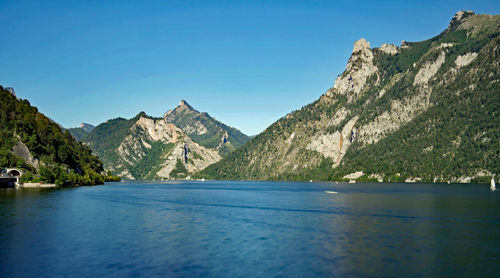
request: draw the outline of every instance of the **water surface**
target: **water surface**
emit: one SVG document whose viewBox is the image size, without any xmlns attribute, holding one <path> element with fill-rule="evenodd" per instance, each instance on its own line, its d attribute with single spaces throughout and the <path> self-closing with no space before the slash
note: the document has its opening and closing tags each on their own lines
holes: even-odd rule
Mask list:
<svg viewBox="0 0 500 278">
<path fill-rule="evenodd" d="M 382 184 L 372 183 L 342 184 L 326 183 L 248 182 L 130 182 L 57 190 L 0 190 L 0 277 L 271 277 L 333 277 L 426 276 L 471 277 L 499 275 L 500 266 L 500 192 L 490 192 L 487 185 Z M 324 191 L 335 191 L 339 194 L 328 194 Z"/>
</svg>

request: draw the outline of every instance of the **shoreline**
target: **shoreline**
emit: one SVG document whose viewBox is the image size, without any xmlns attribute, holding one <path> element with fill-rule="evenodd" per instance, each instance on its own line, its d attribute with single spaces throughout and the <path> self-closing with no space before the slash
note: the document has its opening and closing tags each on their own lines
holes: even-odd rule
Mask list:
<svg viewBox="0 0 500 278">
<path fill-rule="evenodd" d="M 55 188 L 58 186 L 55 184 L 37 183 L 25 183 L 17 185 L 16 184 L 16 188 L 20 188 L 18 189 L 25 188 Z"/>
</svg>

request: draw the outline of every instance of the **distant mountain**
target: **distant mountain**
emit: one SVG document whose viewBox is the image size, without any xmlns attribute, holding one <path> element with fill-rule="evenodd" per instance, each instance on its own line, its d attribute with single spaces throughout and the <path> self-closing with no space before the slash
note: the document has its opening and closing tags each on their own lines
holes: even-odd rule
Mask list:
<svg viewBox="0 0 500 278">
<path fill-rule="evenodd" d="M 92 125 L 87 123 L 81 123 L 80 128 L 86 131 L 86 132 L 90 132 L 96 127 Z"/>
<path fill-rule="evenodd" d="M 434 38 L 419 42 L 402 42 L 401 46 L 384 44 L 378 48 L 371 48 L 369 43 L 363 39 L 356 42 L 345 70 L 335 81 L 335 85 L 316 101 L 287 115 L 274 123 L 263 132 L 216 164 L 209 166 L 198 177 L 222 179 L 339 180 L 379 180 L 390 181 L 471 182 L 500 172 L 500 15 L 478 15 L 471 12 L 460 11 L 452 19 L 447 29 Z"/>
<path fill-rule="evenodd" d="M 221 159 L 216 149 L 209 149 L 199 145 L 181 130 L 172 124 L 166 122 L 160 118 L 153 118 L 142 112 L 130 120 L 119 118 L 111 120 L 99 125 L 84 138 L 84 142 L 88 143 L 92 150 L 102 159 L 106 169 L 112 171 L 125 178 L 134 179 L 179 178 L 186 178 L 190 173 L 198 171 Z M 185 149 L 189 150 L 185 156 Z"/>
<path fill-rule="evenodd" d="M 178 107 L 165 113 L 164 118 L 156 118 L 149 116 L 142 112 L 132 119 L 116 118 L 99 125 L 89 132 L 85 132 L 83 128 L 71 129 L 75 137 L 87 144 L 102 160 L 106 170 L 110 170 L 125 178 L 134 179 L 184 178 L 220 160 L 222 155 L 225 155 L 248 140 L 247 136 L 235 129 L 227 126 L 210 117 L 207 113 L 201 113 L 197 111 L 183 100 Z"/>
<path fill-rule="evenodd" d="M 11 91 L 0 87 L 0 167 L 18 167 L 24 170 L 23 178 L 25 181 L 36 180 L 48 183 L 56 183 L 63 186 L 97 184 L 104 182 L 102 162 L 97 157 L 93 155 L 88 147 L 75 141 L 69 133 L 64 131 L 54 122 L 41 113 L 26 100 L 18 100 Z"/>
<path fill-rule="evenodd" d="M 187 134 L 196 142 L 202 146 L 209 148 L 216 148 L 222 156 L 225 156 L 243 144 L 247 142 L 250 138 L 237 129 L 228 126 L 216 120 L 206 113 L 200 113 L 188 104 L 185 100 L 181 100 L 180 104 L 175 109 L 167 111 L 163 117 L 166 122 L 174 124 Z"/>
<path fill-rule="evenodd" d="M 92 131 L 95 127 L 93 125 L 85 123 L 81 123 L 80 127 L 76 128 L 69 128 L 68 130 L 73 137 L 78 141 L 81 141 L 84 137 L 88 135 L 88 133 Z"/>
</svg>

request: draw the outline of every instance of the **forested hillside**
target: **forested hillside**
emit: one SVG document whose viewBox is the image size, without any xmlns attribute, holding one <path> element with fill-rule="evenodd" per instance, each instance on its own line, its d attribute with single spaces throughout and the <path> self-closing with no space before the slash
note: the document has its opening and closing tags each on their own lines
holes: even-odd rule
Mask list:
<svg viewBox="0 0 500 278">
<path fill-rule="evenodd" d="M 56 183 L 63 186 L 99 184 L 104 182 L 105 178 L 101 161 L 93 155 L 88 147 L 75 141 L 68 131 L 63 132 L 59 126 L 41 113 L 26 100 L 20 100 L 0 86 L 0 167 L 21 167 L 24 171 L 23 181 L 42 181 L 48 183 Z"/>
<path fill-rule="evenodd" d="M 95 127 L 89 124 L 83 123 L 77 128 L 69 128 L 68 130 L 73 137 L 78 141 L 82 141 Z"/>
</svg>

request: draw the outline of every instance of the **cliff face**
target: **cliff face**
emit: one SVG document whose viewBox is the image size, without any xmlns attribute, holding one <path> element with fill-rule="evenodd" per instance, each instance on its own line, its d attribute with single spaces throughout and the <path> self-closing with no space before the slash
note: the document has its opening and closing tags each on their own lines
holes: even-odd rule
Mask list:
<svg viewBox="0 0 500 278">
<path fill-rule="evenodd" d="M 236 129 L 228 126 L 216 120 L 206 113 L 200 113 L 191 106 L 184 100 L 181 100 L 180 104 L 175 109 L 167 111 L 163 117 L 166 122 L 171 123 L 177 126 L 192 138 L 192 140 L 205 147 L 210 148 L 216 148 L 221 155 L 224 156 L 235 150 L 238 147 L 247 142 L 250 138 Z"/>
<path fill-rule="evenodd" d="M 343 73 L 337 77 L 333 86 L 315 102 L 287 115 L 273 124 L 262 133 L 223 160 L 202 172 L 202 176 L 216 178 L 248 179 L 335 179 L 352 178 L 352 174 L 357 173 L 354 178 L 396 180 L 457 181 L 468 181 L 473 177 L 500 171 L 499 151 L 500 147 L 499 105 L 500 57 L 500 15 L 476 15 L 471 12 L 457 12 L 447 29 L 434 38 L 420 42 L 403 42 L 400 47 L 384 44 L 379 48 L 374 48 L 364 39 L 355 42 L 351 56 Z"/>
</svg>

